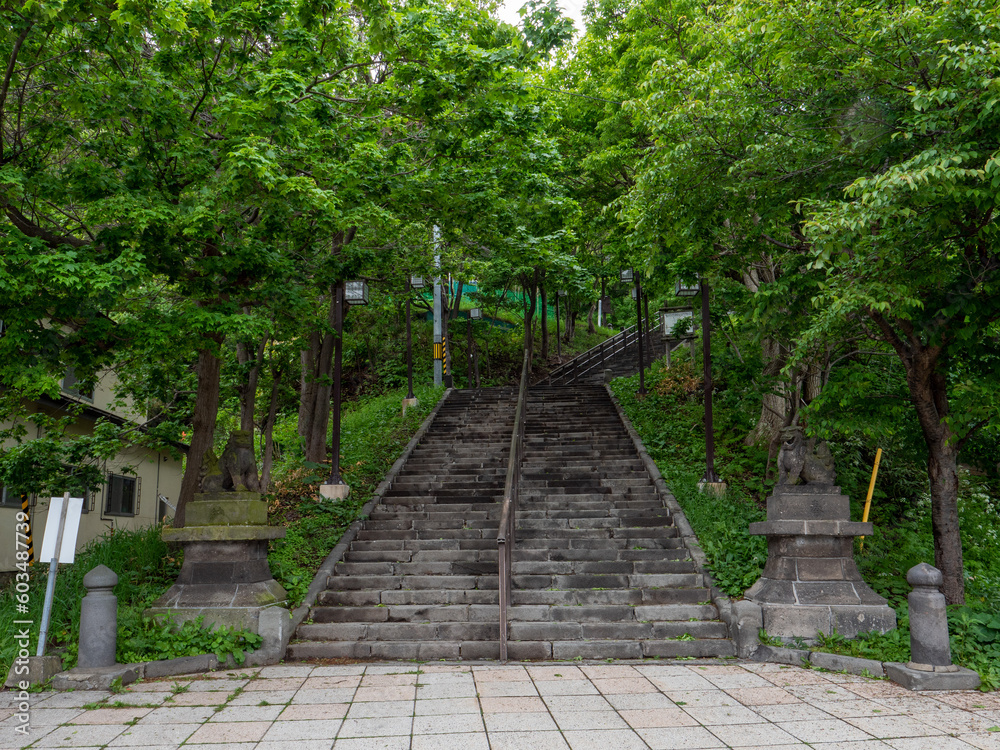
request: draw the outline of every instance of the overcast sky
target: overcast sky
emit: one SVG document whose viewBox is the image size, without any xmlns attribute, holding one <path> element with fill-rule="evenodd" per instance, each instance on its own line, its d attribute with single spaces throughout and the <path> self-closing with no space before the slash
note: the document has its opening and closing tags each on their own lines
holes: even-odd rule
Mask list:
<svg viewBox="0 0 1000 750">
<path fill-rule="evenodd" d="M 578 33 L 583 32 L 582 9 L 586 0 L 559 0 L 559 5 L 563 12 L 571 18 Z M 518 13 L 519 8 L 525 4 L 525 0 L 507 0 L 499 10 L 498 14 L 501 20 L 516 25 L 520 25 L 520 17 Z"/>
</svg>

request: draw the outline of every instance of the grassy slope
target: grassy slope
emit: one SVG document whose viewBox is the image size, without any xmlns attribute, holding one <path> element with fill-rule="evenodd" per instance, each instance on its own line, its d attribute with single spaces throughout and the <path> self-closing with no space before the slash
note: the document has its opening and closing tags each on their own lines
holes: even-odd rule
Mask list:
<svg viewBox="0 0 1000 750">
<path fill-rule="evenodd" d="M 644 400 L 636 399 L 637 376 L 615 380 L 612 388 L 681 505 L 706 552 L 717 584 L 736 598 L 760 576 L 766 557 L 765 539 L 748 535 L 748 523 L 764 519 L 763 501 L 772 483 L 763 481 L 766 465 L 766 450 L 741 444 L 756 415 L 750 387 L 731 381 L 715 396 L 716 469 L 730 486 L 725 496 L 702 495 L 695 485 L 704 472 L 704 437 L 699 380 L 684 366 L 667 371 L 656 365 L 646 381 L 651 394 Z M 820 649 L 888 661 L 909 660 L 909 632 L 905 597 L 911 589 L 905 580 L 906 570 L 921 560 L 933 561 L 929 500 L 918 496 L 906 512 L 896 512 L 902 499 L 891 495 L 906 491 L 906 484 L 890 473 L 885 481 L 888 486 L 872 514 L 876 533 L 855 547 L 855 556 L 865 579 L 897 609 L 899 629 L 884 635 L 874 634 L 850 641 L 831 633 Z M 966 559 L 968 606 L 948 608 L 954 662 L 979 671 L 986 689 L 1000 689 L 1000 617 L 995 613 L 1000 587 L 1000 548 L 996 520 L 997 502 L 987 484 L 967 475 L 963 477 L 961 516 Z M 870 468 L 846 445 L 835 446 L 841 488 L 852 497 L 852 518 L 859 520 Z"/>
</svg>

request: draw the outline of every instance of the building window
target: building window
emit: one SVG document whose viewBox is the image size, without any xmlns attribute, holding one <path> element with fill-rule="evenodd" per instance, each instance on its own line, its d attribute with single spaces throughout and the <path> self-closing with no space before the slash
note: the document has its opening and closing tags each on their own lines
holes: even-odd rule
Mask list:
<svg viewBox="0 0 1000 750">
<path fill-rule="evenodd" d="M 83 497 L 82 512 L 85 514 L 90 512 L 94 496 L 94 493 L 87 490 L 81 478 L 73 467 L 64 464 L 63 468 L 67 476 L 67 480 L 52 494 L 61 495 L 68 491 L 71 497 Z"/>
<path fill-rule="evenodd" d="M 4 485 L 0 484 L 0 506 L 5 507 L 15 507 L 19 509 L 22 507 L 21 497 L 16 493 L 8 491 L 8 488 Z"/>
<path fill-rule="evenodd" d="M 77 378 L 73 367 L 69 367 L 63 379 L 61 388 L 66 394 L 77 397 L 84 400 L 92 402 L 94 394 L 93 384 L 82 381 Z"/>
<path fill-rule="evenodd" d="M 107 492 L 106 515 L 133 516 L 137 514 L 138 482 L 136 478 L 121 475 L 109 474 L 107 486 Z"/>
</svg>

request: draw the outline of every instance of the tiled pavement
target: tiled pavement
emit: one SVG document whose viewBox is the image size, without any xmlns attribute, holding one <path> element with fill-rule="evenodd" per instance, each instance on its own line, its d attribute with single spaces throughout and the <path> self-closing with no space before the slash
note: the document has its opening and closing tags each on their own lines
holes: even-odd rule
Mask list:
<svg viewBox="0 0 1000 750">
<path fill-rule="evenodd" d="M 119 694 L 103 692 L 42 693 L 33 696 L 31 733 L 26 739 L 14 732 L 13 693 L 0 693 L 0 748 L 143 748 L 147 750 L 517 750 L 669 750 L 685 748 L 816 748 L 824 750 L 1000 750 L 1000 695 L 969 692 L 915 694 L 883 681 L 776 665 L 729 661 L 725 663 L 626 664 L 618 663 L 510 666 L 454 664 L 355 664 L 331 666 L 285 665 L 136 684 Z"/>
</svg>

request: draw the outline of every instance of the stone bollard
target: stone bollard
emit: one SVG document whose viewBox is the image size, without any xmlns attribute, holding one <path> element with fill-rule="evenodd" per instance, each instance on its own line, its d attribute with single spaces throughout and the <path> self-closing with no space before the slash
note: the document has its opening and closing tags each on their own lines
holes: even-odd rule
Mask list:
<svg viewBox="0 0 1000 750">
<path fill-rule="evenodd" d="M 103 565 L 99 565 L 86 574 L 83 581 L 88 593 L 82 599 L 78 663 L 79 668 L 97 668 L 114 666 L 116 662 L 117 612 L 117 597 L 111 592 L 118 581 L 118 576 L 110 569 Z"/>
<path fill-rule="evenodd" d="M 945 597 L 939 590 L 943 582 L 941 571 L 926 563 L 921 563 L 908 570 L 907 581 L 914 588 L 908 597 L 910 626 L 911 660 L 905 665 L 898 663 L 885 663 L 886 675 L 892 680 L 912 690 L 946 690 L 977 689 L 981 680 L 976 672 L 952 664 Z"/>
<path fill-rule="evenodd" d="M 952 666 L 945 596 L 938 590 L 944 581 L 940 571 L 926 563 L 921 563 L 908 570 L 907 581 L 913 588 L 908 598 L 910 621 L 911 659 L 907 666 L 913 669 L 924 671 L 956 671 L 957 667 Z"/>
</svg>

